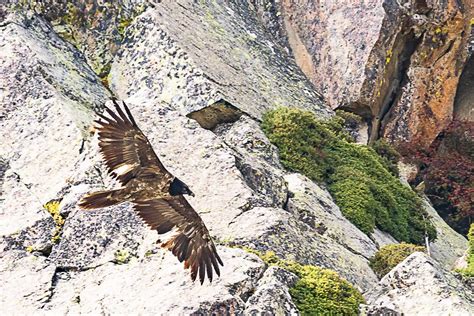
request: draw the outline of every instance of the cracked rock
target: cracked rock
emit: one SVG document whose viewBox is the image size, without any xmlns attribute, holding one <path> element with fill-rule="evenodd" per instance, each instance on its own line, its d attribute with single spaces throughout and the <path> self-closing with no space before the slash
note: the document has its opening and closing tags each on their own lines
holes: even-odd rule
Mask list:
<svg viewBox="0 0 474 316">
<path fill-rule="evenodd" d="M 245 315 L 299 315 L 297 308 L 291 299 L 288 289 L 296 284 L 298 277 L 292 273 L 278 267 L 269 267 L 258 282 L 254 294 L 250 297 L 246 303 L 247 307 L 245 310 Z"/>
<path fill-rule="evenodd" d="M 120 314 L 209 314 L 213 313 L 228 314 L 242 314 L 245 308 L 245 300 L 257 284 L 264 270 L 264 263 L 257 257 L 242 250 L 222 247 L 218 247 L 219 253 L 225 264 L 221 269 L 221 277 L 214 280 L 212 284 L 207 281 L 202 285 L 198 282 L 191 282 L 189 272 L 183 270 L 182 264 L 178 263 L 172 254 L 163 250 L 140 259 L 135 259 L 126 264 L 117 265 L 112 263 L 108 263 L 87 271 L 62 273 L 59 277 L 50 301 L 44 310 L 55 313 L 87 314 L 91 313 Z"/>
<path fill-rule="evenodd" d="M 382 279 L 377 286 L 365 295 L 369 304 L 379 307 L 385 307 L 407 315 L 472 315 L 474 312 L 474 295 L 472 288 L 467 288 L 449 272 L 445 271 L 434 261 L 425 254 L 420 252 L 417 252 L 412 254 L 394 268 L 385 276 Z"/>
</svg>

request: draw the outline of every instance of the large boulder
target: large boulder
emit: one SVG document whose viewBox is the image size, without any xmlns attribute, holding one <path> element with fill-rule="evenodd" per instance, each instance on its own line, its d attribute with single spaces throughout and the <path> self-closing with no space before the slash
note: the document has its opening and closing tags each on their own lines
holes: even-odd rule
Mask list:
<svg viewBox="0 0 474 316">
<path fill-rule="evenodd" d="M 274 6 L 256 5 L 265 24 L 272 30 L 279 24 L 280 33 L 286 37 L 299 66 L 333 108 L 342 107 L 360 114 L 372 121 L 371 140 L 375 139 L 381 135 L 395 142 L 414 142 L 426 148 L 451 121 L 457 85 L 467 54 L 467 47 L 470 31 L 470 13 L 460 1 L 405 1 L 401 2 L 380 0 L 360 1 L 338 1 L 325 0 L 307 2 L 283 1 Z"/>
<path fill-rule="evenodd" d="M 467 288 L 457 279 L 453 275 L 442 268 L 425 254 L 420 252 L 416 252 L 409 256 L 384 277 L 374 289 L 365 295 L 368 303 L 379 308 L 384 307 L 406 315 L 472 315 L 474 312 L 474 293 L 472 288 Z"/>
<path fill-rule="evenodd" d="M 10 14 L 5 16 L 0 31 L 0 85 L 2 92 L 0 96 L 1 112 L 0 157 L 3 162 L 2 195 L 0 215 L 0 235 L 12 234 L 50 216 L 42 209 L 43 204 L 56 197 L 57 192 L 67 184 L 81 150 L 84 136 L 93 118 L 93 108 L 97 108 L 107 99 L 109 94 L 75 48 L 63 41 L 45 21 L 34 16 Z"/>
<path fill-rule="evenodd" d="M 430 243 L 430 250 L 431 256 L 441 264 L 444 268 L 449 270 L 453 269 L 457 260 L 464 255 L 465 252 L 468 247 L 468 242 L 466 238 L 452 229 L 441 217 L 425 197 L 423 203 L 432 223 L 433 223 L 437 233 L 437 238 L 434 242 Z"/>
<path fill-rule="evenodd" d="M 222 100 L 259 119 L 264 111 L 277 106 L 294 106 L 314 111 L 323 117 L 327 117 L 330 113 L 308 81 L 291 58 L 284 54 L 265 32 L 251 10 L 242 3 L 229 3 L 223 4 L 189 1 L 164 1 L 137 18 L 127 30 L 123 46 L 113 63 L 109 79 L 112 88 L 120 98 L 136 99 L 145 97 L 166 103 L 183 114 L 189 114 Z"/>
</svg>

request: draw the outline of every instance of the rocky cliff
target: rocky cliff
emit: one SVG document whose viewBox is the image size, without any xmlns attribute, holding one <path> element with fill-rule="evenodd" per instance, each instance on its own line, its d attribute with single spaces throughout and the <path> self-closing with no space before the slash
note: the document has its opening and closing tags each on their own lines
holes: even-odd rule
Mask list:
<svg viewBox="0 0 474 316">
<path fill-rule="evenodd" d="M 94 1 L 73 1 L 68 4 L 46 7 L 40 3 L 23 1 L 2 7 L 0 14 L 0 127 L 0 237 L 0 309 L 3 314 L 49 313 L 57 314 L 101 313 L 110 314 L 299 314 L 290 292 L 299 277 L 285 269 L 273 266 L 245 250 L 272 251 L 280 258 L 333 270 L 367 295 L 368 303 L 404 313 L 409 307 L 399 302 L 405 297 L 396 293 L 392 303 L 385 298 L 387 278 L 379 282 L 368 261 L 382 245 L 398 242 L 380 230 L 369 237 L 344 217 L 325 187 L 298 173 L 288 171 L 280 164 L 278 152 L 261 130 L 260 119 L 266 111 L 279 106 L 289 106 L 311 111 L 323 120 L 332 116 L 332 98 L 324 102 L 314 76 L 308 74 L 299 57 L 292 58 L 293 41 L 303 41 L 291 34 L 291 19 L 280 14 L 274 2 L 267 4 L 236 1 L 181 1 L 171 2 L 119 1 L 115 6 Z M 189 201 L 199 212 L 217 243 L 224 265 L 221 276 L 211 284 L 192 283 L 188 273 L 176 259 L 156 243 L 157 233 L 146 228 L 128 204 L 86 212 L 75 205 L 84 192 L 118 185 L 108 175 L 98 152 L 97 138 L 90 126 L 96 114 L 112 96 L 125 100 L 165 166 L 189 185 L 197 196 Z M 429 283 L 439 274 L 448 281 L 452 279 L 447 271 L 467 247 L 466 239 L 450 229 L 428 204 L 439 239 L 433 243 L 432 259 L 407 260 L 401 264 L 413 266 L 415 277 Z M 469 291 L 459 286 L 446 288 L 441 284 L 438 289 L 425 294 L 429 303 L 454 292 L 463 312 L 474 308 Z M 448 309 L 434 310 L 429 306 L 422 312 L 445 313 Z M 465 39 L 453 39 L 453 53 Z M 412 297 L 418 292 L 409 287 L 403 293 Z M 278 23 L 282 18 L 288 27 L 284 33 Z M 333 52 L 324 52 L 328 58 L 339 59 Z M 427 272 L 431 260 L 438 262 Z M 453 24 L 460 19 L 453 13 Z M 304 50 L 308 57 L 315 52 Z"/>
<path fill-rule="evenodd" d="M 372 141 L 382 136 L 396 142 L 413 142 L 427 147 L 450 122 L 453 116 L 453 107 L 458 81 L 464 66 L 470 34 L 470 20 L 472 16 L 472 1 L 385 1 L 381 0 L 365 1 L 328 1 L 312 1 L 306 6 L 294 1 L 283 1 L 279 7 L 282 17 L 279 25 L 285 25 L 288 42 L 299 65 L 333 108 L 345 108 L 364 116 L 371 122 L 372 127 L 370 132 Z"/>
</svg>

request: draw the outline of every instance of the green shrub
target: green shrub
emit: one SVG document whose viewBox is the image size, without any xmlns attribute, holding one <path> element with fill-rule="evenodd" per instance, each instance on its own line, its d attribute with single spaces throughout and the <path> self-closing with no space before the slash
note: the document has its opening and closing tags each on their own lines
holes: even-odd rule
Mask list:
<svg viewBox="0 0 474 316">
<path fill-rule="evenodd" d="M 414 245 L 412 244 L 403 243 L 399 244 L 393 244 L 384 246 L 371 258 L 369 262 L 370 266 L 378 277 L 381 278 L 389 272 L 398 264 L 401 262 L 411 254 L 418 251 L 425 252 L 425 248 L 421 246 Z"/>
<path fill-rule="evenodd" d="M 400 159 L 400 154 L 396 151 L 394 147 L 387 142 L 387 141 L 383 139 L 379 139 L 372 144 L 372 147 L 375 151 L 382 159 L 382 161 L 387 169 L 393 174 L 397 176 L 399 175 L 399 171 L 397 165 L 397 164 Z"/>
<path fill-rule="evenodd" d="M 283 260 L 277 257 L 274 252 L 269 251 L 263 254 L 251 249 L 246 250 L 257 255 L 269 265 L 279 266 L 294 273 L 300 278 L 294 287 L 290 288 L 290 294 L 299 311 L 303 315 L 358 315 L 359 305 L 365 302 L 360 292 L 356 289 L 348 282 L 340 277 L 337 273 L 331 270 L 309 265 L 303 265 L 293 261 Z"/>
<path fill-rule="evenodd" d="M 461 271 L 464 275 L 471 277 L 474 277 L 474 224 L 473 222 L 470 226 L 469 233 L 468 231 L 469 246 L 467 258 L 467 268 Z"/>
<path fill-rule="evenodd" d="M 342 125 L 345 133 L 341 137 L 350 142 L 355 142 L 359 133 L 359 128 L 363 122 L 362 117 L 356 114 L 342 110 L 336 110 L 336 117 L 340 117 L 342 121 Z"/>
<path fill-rule="evenodd" d="M 289 108 L 281 108 L 267 112 L 264 116 L 262 127 L 268 138 L 279 148 L 282 164 L 287 168 L 304 174 L 315 181 L 326 183 L 337 204 L 345 216 L 360 229 L 368 234 L 372 233 L 375 227 L 388 232 L 398 240 L 422 244 L 424 240 L 425 230 L 431 239 L 436 238 L 436 231 L 430 222 L 419 197 L 409 188 L 403 185 L 396 176 L 391 173 L 386 161 L 381 157 L 371 147 L 351 143 L 344 129 L 344 120 L 340 117 L 336 116 L 326 121 L 317 120 L 312 112 Z M 388 156 L 393 158 L 395 154 L 388 150 Z"/>
</svg>

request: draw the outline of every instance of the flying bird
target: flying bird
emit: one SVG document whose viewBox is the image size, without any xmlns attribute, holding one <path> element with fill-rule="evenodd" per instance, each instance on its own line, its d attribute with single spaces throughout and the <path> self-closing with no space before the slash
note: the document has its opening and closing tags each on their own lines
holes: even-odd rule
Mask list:
<svg viewBox="0 0 474 316">
<path fill-rule="evenodd" d="M 113 190 L 89 193 L 82 197 L 79 206 L 84 209 L 93 209 L 107 207 L 127 201 L 134 203 L 134 209 L 144 222 L 152 229 L 162 234 L 175 230 L 174 235 L 160 246 L 171 251 L 184 265 L 185 269 L 191 268 L 191 280 L 195 281 L 198 274 L 202 285 L 206 274 L 211 283 L 213 276 L 213 269 L 220 276 L 219 264 L 224 265 L 203 221 L 183 195 L 195 196 L 187 185 L 168 171 L 160 161 L 147 138 L 137 125 L 126 104 L 122 100 L 123 110 L 114 98 L 115 112 L 107 107 L 95 122 L 98 130 L 100 151 L 110 174 L 122 184 L 121 188 Z M 103 115 L 107 113 L 110 117 Z"/>
</svg>

